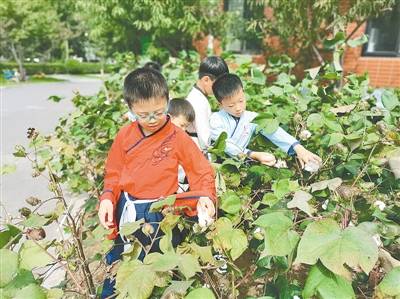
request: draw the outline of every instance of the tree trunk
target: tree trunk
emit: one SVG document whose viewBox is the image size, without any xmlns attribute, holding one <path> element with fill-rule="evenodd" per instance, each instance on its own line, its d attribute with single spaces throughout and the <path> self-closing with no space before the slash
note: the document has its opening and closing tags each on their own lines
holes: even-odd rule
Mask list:
<svg viewBox="0 0 400 299">
<path fill-rule="evenodd" d="M 11 42 L 11 46 L 10 48 L 14 58 L 18 65 L 19 71 L 19 78 L 17 78 L 21 81 L 25 81 L 26 79 L 26 71 L 24 67 L 23 66 L 23 62 L 22 64 L 23 59 L 21 56 L 20 58 L 16 50 L 15 46 L 13 42 Z"/>
</svg>

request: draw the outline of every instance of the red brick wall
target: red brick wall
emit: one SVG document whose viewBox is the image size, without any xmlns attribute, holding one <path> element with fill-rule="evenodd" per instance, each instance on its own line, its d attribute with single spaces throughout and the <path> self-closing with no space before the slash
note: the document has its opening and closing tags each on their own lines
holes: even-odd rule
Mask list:
<svg viewBox="0 0 400 299">
<path fill-rule="evenodd" d="M 362 50 L 362 46 L 355 48 L 347 48 L 344 55 L 344 69 L 346 73 L 354 73 L 361 74 L 368 72 L 369 74 L 371 86 L 378 87 L 400 87 L 400 57 L 365 57 L 361 56 Z M 365 33 L 366 27 L 366 23 L 358 28 L 352 38 L 356 38 Z M 356 28 L 356 24 L 354 23 L 347 26 L 347 34 L 349 34 Z"/>
</svg>

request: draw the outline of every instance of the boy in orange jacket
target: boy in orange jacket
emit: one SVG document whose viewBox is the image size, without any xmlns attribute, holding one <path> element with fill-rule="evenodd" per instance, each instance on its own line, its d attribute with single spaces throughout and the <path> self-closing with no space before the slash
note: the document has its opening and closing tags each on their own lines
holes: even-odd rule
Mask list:
<svg viewBox="0 0 400 299">
<path fill-rule="evenodd" d="M 184 131 L 172 124 L 167 114 L 169 94 L 167 84 L 162 74 L 157 71 L 146 68 L 139 68 L 128 75 L 124 82 L 124 99 L 137 120 L 120 129 L 110 149 L 105 168 L 104 189 L 100 199 L 100 204 L 98 213 L 101 224 L 107 228 L 117 228 L 126 223 L 143 219 L 154 227 L 156 233 L 158 224 L 164 216 L 158 212 L 149 212 L 150 205 L 155 201 L 175 193 L 178 188 L 178 165 L 182 166 L 187 176 L 191 191 L 177 195 L 175 205 L 188 207 L 183 210 L 187 216 L 196 216 L 199 211 L 213 217 L 215 213 L 216 190 L 212 167 L 192 140 Z M 129 242 L 117 234 L 114 248 L 106 256 L 107 263 L 111 264 L 121 258 L 124 248 Z M 144 247 L 151 244 L 151 239 L 157 238 L 149 252 L 159 251 L 159 239 L 156 235 L 146 236 L 140 229 L 133 234 Z M 102 299 L 114 295 L 114 281 L 106 279 L 103 286 Z M 175 234 L 172 238 L 179 244 L 179 235 Z M 144 259 L 143 249 L 138 259 Z"/>
</svg>

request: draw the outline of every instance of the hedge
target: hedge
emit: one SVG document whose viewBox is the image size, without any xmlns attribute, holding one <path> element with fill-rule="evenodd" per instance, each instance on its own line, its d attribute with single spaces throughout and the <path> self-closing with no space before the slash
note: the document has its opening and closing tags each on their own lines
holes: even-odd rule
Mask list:
<svg viewBox="0 0 400 299">
<path fill-rule="evenodd" d="M 84 62 L 79 62 L 75 60 L 70 60 L 66 62 L 59 62 L 37 63 L 24 63 L 24 67 L 28 75 L 33 75 L 38 73 L 51 74 L 87 74 L 100 73 L 102 67 L 102 63 Z M 17 63 L 13 62 L 0 62 L 0 72 L 7 69 L 18 69 Z M 104 65 L 104 72 L 113 72 L 114 66 L 112 65 Z"/>
</svg>

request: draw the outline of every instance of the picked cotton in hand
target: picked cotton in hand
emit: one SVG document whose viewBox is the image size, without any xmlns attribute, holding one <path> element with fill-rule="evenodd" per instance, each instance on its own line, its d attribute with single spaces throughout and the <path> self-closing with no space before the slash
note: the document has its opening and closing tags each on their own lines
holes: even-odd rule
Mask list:
<svg viewBox="0 0 400 299">
<path fill-rule="evenodd" d="M 278 159 L 274 166 L 276 168 L 288 168 L 286 161 Z"/>
<path fill-rule="evenodd" d="M 311 173 L 314 173 L 318 171 L 321 166 L 320 164 L 313 161 L 309 161 L 311 162 L 306 163 L 304 169 L 305 170 Z"/>
<path fill-rule="evenodd" d="M 213 218 L 209 216 L 207 210 L 205 209 L 199 209 L 198 212 L 198 222 L 200 227 L 204 229 L 205 228 L 206 228 L 214 222 Z"/>
</svg>

